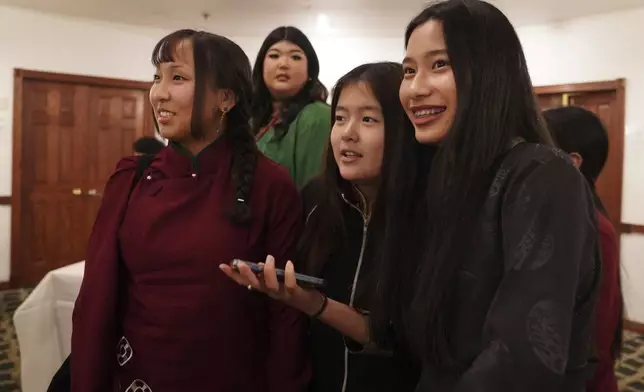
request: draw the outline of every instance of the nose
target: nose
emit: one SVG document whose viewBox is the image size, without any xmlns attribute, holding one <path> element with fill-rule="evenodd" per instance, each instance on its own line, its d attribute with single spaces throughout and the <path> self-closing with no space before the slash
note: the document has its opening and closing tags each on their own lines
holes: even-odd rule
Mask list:
<svg viewBox="0 0 644 392">
<path fill-rule="evenodd" d="M 278 67 L 281 68 L 288 68 L 289 63 L 288 58 L 288 56 L 280 56 L 278 60 Z"/>
<path fill-rule="evenodd" d="M 355 119 L 350 119 L 344 128 L 342 133 L 341 136 L 342 141 L 348 142 L 349 141 L 356 142 L 358 139 L 358 134 L 357 129 L 358 125 L 358 121 L 354 120 Z"/>
<path fill-rule="evenodd" d="M 410 91 L 413 98 L 418 98 L 425 97 L 431 95 L 433 88 L 431 78 L 427 76 L 421 71 L 413 78 L 409 86 Z"/>
<path fill-rule="evenodd" d="M 152 105 L 154 108 L 159 102 L 164 102 L 170 99 L 170 93 L 167 84 L 162 81 L 158 81 L 151 86 L 149 94 L 149 98 Z"/>
</svg>

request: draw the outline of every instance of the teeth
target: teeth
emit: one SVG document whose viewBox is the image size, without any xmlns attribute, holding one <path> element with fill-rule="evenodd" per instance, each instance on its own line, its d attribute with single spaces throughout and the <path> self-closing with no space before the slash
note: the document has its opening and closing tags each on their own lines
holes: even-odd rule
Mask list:
<svg viewBox="0 0 644 392">
<path fill-rule="evenodd" d="M 160 111 L 159 114 L 161 117 L 169 117 L 174 115 L 174 113 L 167 111 Z"/>
<path fill-rule="evenodd" d="M 429 109 L 425 109 L 414 111 L 414 115 L 417 117 L 422 117 L 430 115 L 435 115 L 441 113 L 446 109 L 442 108 L 431 108 Z"/>
<path fill-rule="evenodd" d="M 359 155 L 360 154 L 354 153 L 356 152 L 352 152 L 348 151 L 350 152 L 344 152 L 344 154 L 343 155 L 351 157 L 355 157 Z"/>
</svg>

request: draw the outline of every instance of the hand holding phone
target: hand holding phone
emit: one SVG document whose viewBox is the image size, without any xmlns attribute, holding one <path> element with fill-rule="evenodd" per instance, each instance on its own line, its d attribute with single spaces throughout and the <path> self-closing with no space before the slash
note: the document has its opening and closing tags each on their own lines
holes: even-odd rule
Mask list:
<svg viewBox="0 0 644 392">
<path fill-rule="evenodd" d="M 320 289 L 325 287 L 326 283 L 324 279 L 299 273 L 295 273 L 296 282 L 301 288 Z M 244 263 L 257 275 L 261 275 L 263 272 L 263 266 L 257 263 L 237 259 L 230 262 L 230 267 L 238 272 L 238 267 L 239 263 Z M 284 282 L 285 272 L 283 269 L 277 269 L 276 267 L 275 272 L 279 282 Z"/>
</svg>

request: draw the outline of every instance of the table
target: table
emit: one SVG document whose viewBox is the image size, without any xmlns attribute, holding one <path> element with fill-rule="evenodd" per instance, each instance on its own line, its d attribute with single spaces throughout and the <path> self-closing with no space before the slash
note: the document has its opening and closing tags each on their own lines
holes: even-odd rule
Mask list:
<svg viewBox="0 0 644 392">
<path fill-rule="evenodd" d="M 20 350 L 21 364 L 21 376 L 22 392 L 45 392 L 53 376 L 71 350 L 72 314 L 75 301 L 78 295 L 84 272 L 84 262 L 79 262 L 49 272 L 16 311 L 14 315 L 14 322 Z"/>
</svg>

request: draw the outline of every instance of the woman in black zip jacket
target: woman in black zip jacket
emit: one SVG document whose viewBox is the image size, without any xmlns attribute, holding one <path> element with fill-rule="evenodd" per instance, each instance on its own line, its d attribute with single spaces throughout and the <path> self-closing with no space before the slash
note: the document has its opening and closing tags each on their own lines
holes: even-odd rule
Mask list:
<svg viewBox="0 0 644 392">
<path fill-rule="evenodd" d="M 371 315 L 381 311 L 373 296 L 381 280 L 375 275 L 374 261 L 378 251 L 380 233 L 384 231 L 381 220 L 386 191 L 391 201 L 399 192 L 415 192 L 420 185 L 415 181 L 416 168 L 425 154 L 422 146 L 414 141 L 411 125 L 402 109 L 397 94 L 403 75 L 401 65 L 394 63 L 373 63 L 359 66 L 341 78 L 333 89 L 332 110 L 332 128 L 324 172 L 302 189 L 306 222 L 300 241 L 298 265 L 305 266 L 300 272 L 324 278 L 328 285 L 321 291 L 304 289 L 295 284 L 293 263 L 287 263 L 284 285 L 277 283 L 272 256 L 268 256 L 263 273 L 256 277 L 244 264 L 237 272 L 222 264 L 222 270 L 238 283 L 267 293 L 274 298 L 285 302 L 311 316 L 310 343 L 313 372 L 310 392 L 398 392 L 413 391 L 418 381 L 418 369 L 391 330 L 387 342 L 372 343 L 369 320 Z M 408 151 L 401 164 L 391 165 L 391 151 L 401 147 Z"/>
</svg>

